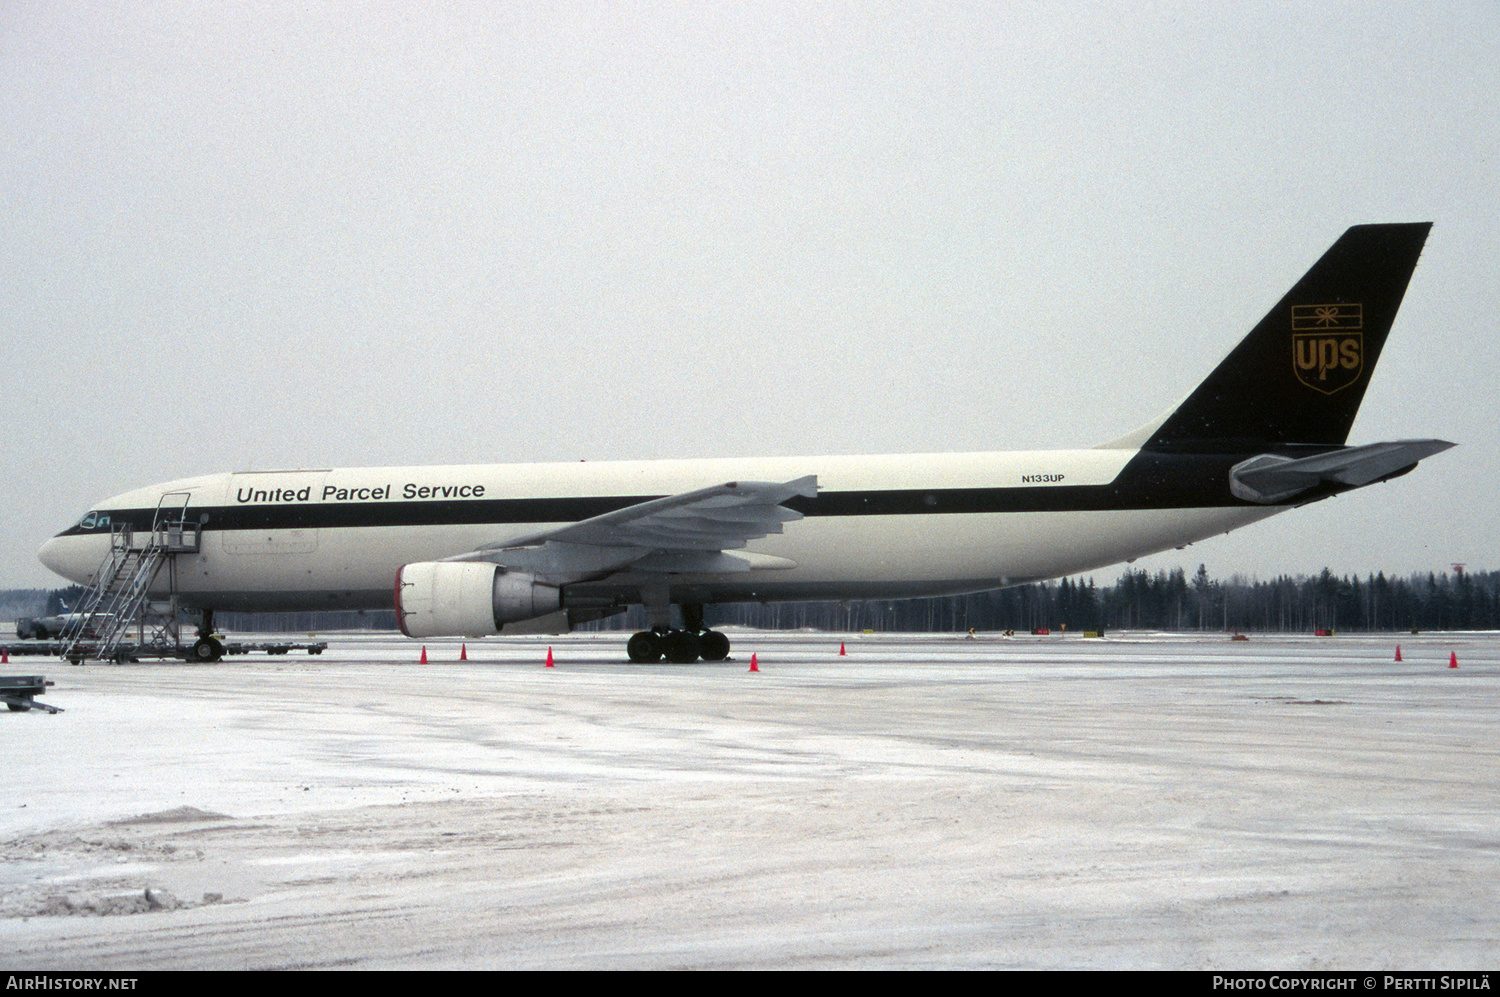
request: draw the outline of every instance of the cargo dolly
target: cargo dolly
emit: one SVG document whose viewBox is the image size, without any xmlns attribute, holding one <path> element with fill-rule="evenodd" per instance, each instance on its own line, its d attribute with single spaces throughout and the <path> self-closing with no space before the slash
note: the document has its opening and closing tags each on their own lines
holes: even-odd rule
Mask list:
<svg viewBox="0 0 1500 997">
<path fill-rule="evenodd" d="M 216 657 L 206 658 L 197 653 L 196 645 L 150 643 L 144 644 L 120 643 L 110 648 L 106 654 L 100 654 L 91 641 L 73 645 L 59 641 L 36 641 L 0 645 L 6 656 L 46 656 L 61 657 L 76 665 L 88 660 L 101 660 L 115 663 L 138 662 L 144 659 L 172 659 L 193 662 L 209 663 L 220 659 Z M 285 655 L 293 651 L 304 651 L 311 655 L 322 654 L 329 642 L 247 642 L 235 641 L 219 644 L 219 656 L 253 654 Z"/>
<path fill-rule="evenodd" d="M 11 712 L 25 712 L 35 708 L 54 714 L 64 711 L 60 708 L 33 699 L 54 683 L 45 680 L 44 676 L 34 675 L 32 676 L 0 676 L 0 698 Z"/>
</svg>

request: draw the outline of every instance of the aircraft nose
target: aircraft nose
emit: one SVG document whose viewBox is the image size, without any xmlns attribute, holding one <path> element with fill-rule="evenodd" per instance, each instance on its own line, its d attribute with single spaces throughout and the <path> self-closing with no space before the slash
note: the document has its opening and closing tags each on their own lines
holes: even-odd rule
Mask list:
<svg viewBox="0 0 1500 997">
<path fill-rule="evenodd" d="M 39 560 L 50 570 L 58 574 L 64 574 L 61 567 L 61 559 L 62 537 L 53 537 L 43 544 L 38 553 Z"/>
<path fill-rule="evenodd" d="M 42 545 L 38 553 L 39 560 L 51 571 L 76 583 L 82 584 L 86 582 L 97 565 L 97 556 L 91 564 L 85 548 L 84 538 L 59 535 L 52 538 Z"/>
</svg>

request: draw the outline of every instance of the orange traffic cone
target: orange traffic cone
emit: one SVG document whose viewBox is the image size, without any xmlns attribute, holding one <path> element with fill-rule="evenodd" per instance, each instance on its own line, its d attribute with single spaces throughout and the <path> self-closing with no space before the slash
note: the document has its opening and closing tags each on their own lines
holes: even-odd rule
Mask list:
<svg viewBox="0 0 1500 997">
<path fill-rule="evenodd" d="M 1395 656 L 1394 660 L 1397 662 L 1401 662 L 1403 660 L 1400 646 L 1398 643 L 1395 650 Z"/>
<path fill-rule="evenodd" d="M 1450 653 L 1450 662 L 1448 666 L 1451 669 L 1457 669 L 1459 666 L 1457 661 L 1456 652 L 1451 652 Z"/>
<path fill-rule="evenodd" d="M 0 664 L 8 664 L 9 662 L 8 649 L 0 649 Z"/>
<path fill-rule="evenodd" d="M 546 659 L 545 667 L 550 668 L 555 667 L 554 662 L 553 650 L 551 646 L 549 646 Z"/>
<path fill-rule="evenodd" d="M 752 656 L 749 669 L 750 672 L 759 672 L 758 663 L 758 658 L 756 654 L 752 652 Z"/>
<path fill-rule="evenodd" d="M 422 648 L 419 664 L 427 664 L 428 660 L 427 651 L 425 645 Z"/>
<path fill-rule="evenodd" d="M 461 645 L 461 652 L 459 660 L 462 661 L 467 661 L 466 642 Z"/>
<path fill-rule="evenodd" d="M 844 642 L 841 642 L 840 650 L 839 652 L 839 656 L 846 656 L 846 651 Z"/>
</svg>

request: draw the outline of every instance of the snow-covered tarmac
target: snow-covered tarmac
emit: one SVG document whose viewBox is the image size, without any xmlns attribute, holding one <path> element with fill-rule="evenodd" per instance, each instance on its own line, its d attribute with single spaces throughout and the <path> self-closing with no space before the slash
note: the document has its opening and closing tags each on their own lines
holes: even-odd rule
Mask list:
<svg viewBox="0 0 1500 997">
<path fill-rule="evenodd" d="M 231 658 L 217 665 L 87 665 L 16 658 L 5 673 L 47 673 L 61 715 L 0 713 L 7 789 L 0 811 L 0 969 L 349 968 L 1108 967 L 1228 969 L 1490 969 L 1500 948 L 1500 635 L 1228 639 L 1147 634 L 1014 639 L 738 632 L 730 663 L 625 665 L 621 635 L 515 638 L 472 644 L 429 642 L 427 666 L 402 638 L 339 634 L 323 656 Z"/>
</svg>

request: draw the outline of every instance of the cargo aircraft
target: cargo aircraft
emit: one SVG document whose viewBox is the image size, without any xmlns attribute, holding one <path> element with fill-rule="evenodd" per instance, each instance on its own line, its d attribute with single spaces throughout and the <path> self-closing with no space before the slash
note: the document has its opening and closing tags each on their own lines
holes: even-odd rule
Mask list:
<svg viewBox="0 0 1500 997">
<path fill-rule="evenodd" d="M 635 662 L 724 660 L 729 639 L 703 625 L 706 604 L 735 601 L 892 599 L 975 592 L 1083 572 L 1211 537 L 1301 505 L 1403 474 L 1453 444 L 1423 438 L 1346 446 L 1346 439 L 1430 229 L 1430 223 L 1356 225 L 1343 235 L 1180 405 L 1135 432 L 1087 450 L 293 470 L 212 474 L 141 488 L 103 501 L 41 548 L 40 560 L 71 582 L 90 583 L 119 530 L 152 530 L 169 506 L 198 529 L 197 550 L 171 558 L 151 590 L 203 615 L 194 656 L 211 661 L 224 652 L 212 635 L 212 612 L 394 608 L 401 630 L 412 638 L 559 631 L 644 604 L 650 628 L 628 638 L 627 656 Z"/>
</svg>

